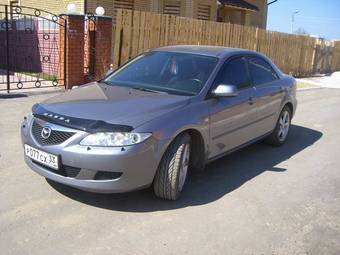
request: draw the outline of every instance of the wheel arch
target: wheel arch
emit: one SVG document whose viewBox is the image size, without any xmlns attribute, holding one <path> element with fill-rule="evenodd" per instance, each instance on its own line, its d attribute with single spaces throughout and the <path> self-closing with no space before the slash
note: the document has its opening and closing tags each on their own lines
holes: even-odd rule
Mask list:
<svg viewBox="0 0 340 255">
<path fill-rule="evenodd" d="M 185 133 L 189 134 L 191 139 L 191 143 L 190 156 L 191 154 L 190 162 L 190 166 L 195 170 L 200 171 L 198 170 L 203 170 L 206 163 L 206 145 L 207 141 L 205 141 L 204 136 L 201 131 L 196 128 L 191 127 L 187 127 L 173 135 L 171 139 L 164 150 L 162 157 L 174 140 L 179 136 Z"/>
<path fill-rule="evenodd" d="M 187 129 L 182 132 L 183 133 L 187 133 L 190 135 L 191 139 L 191 143 L 190 156 L 191 154 L 190 161 L 190 165 L 193 169 L 198 170 L 204 170 L 201 168 L 204 168 L 206 160 L 205 146 L 205 142 L 202 134 L 196 129 L 194 129 L 190 128 L 192 129 Z"/>
<path fill-rule="evenodd" d="M 294 107 L 292 103 L 290 102 L 286 102 L 282 109 L 286 106 L 290 109 L 292 115 L 294 112 Z"/>
</svg>

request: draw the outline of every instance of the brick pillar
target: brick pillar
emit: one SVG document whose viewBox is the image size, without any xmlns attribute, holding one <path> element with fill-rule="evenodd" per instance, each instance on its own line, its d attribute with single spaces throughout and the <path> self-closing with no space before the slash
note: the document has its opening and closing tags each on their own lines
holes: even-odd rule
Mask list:
<svg viewBox="0 0 340 255">
<path fill-rule="evenodd" d="M 103 77 L 103 76 L 109 69 L 112 62 L 112 33 L 113 25 L 111 17 L 101 16 L 95 16 L 95 23 L 94 30 L 95 28 L 94 43 L 94 56 L 93 71 L 95 79 L 99 79 Z"/>
<path fill-rule="evenodd" d="M 60 31 L 60 44 L 59 42 L 60 48 L 59 75 L 59 78 L 63 80 L 61 80 L 60 85 L 64 85 L 66 90 L 72 88 L 72 86 L 81 85 L 84 83 L 84 20 L 84 15 L 61 15 L 60 24 L 61 22 Z"/>
</svg>

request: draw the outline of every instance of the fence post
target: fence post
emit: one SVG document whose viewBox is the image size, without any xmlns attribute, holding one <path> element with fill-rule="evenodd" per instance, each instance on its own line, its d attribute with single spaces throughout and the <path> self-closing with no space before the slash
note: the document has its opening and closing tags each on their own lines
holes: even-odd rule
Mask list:
<svg viewBox="0 0 340 255">
<path fill-rule="evenodd" d="M 121 62 L 121 58 L 122 42 L 123 35 L 122 18 L 122 10 L 120 9 L 117 10 L 115 34 L 115 39 L 113 51 L 113 67 L 114 69 L 120 66 Z"/>
<path fill-rule="evenodd" d="M 9 30 L 8 11 L 8 7 L 9 6 L 5 5 L 5 15 L 6 33 L 6 69 L 7 87 L 7 93 L 11 92 L 10 91 L 10 68 L 9 53 L 10 49 L 9 51 Z"/>
<path fill-rule="evenodd" d="M 255 40 L 254 49 L 253 50 L 257 51 L 258 43 L 258 35 L 259 29 L 260 28 L 256 27 L 255 32 Z"/>
<path fill-rule="evenodd" d="M 63 84 L 60 84 L 65 86 L 65 89 L 71 89 L 72 86 L 81 85 L 84 83 L 84 22 L 85 18 L 84 15 L 68 15 L 62 14 L 63 19 L 60 19 L 62 24 L 60 27 L 59 36 L 60 49 L 59 74 L 60 78 L 64 79 Z"/>
<path fill-rule="evenodd" d="M 315 39 L 314 45 L 313 56 L 312 69 L 312 73 L 316 73 L 317 67 L 317 65 L 318 61 L 317 61 L 319 50 L 318 39 Z"/>
</svg>

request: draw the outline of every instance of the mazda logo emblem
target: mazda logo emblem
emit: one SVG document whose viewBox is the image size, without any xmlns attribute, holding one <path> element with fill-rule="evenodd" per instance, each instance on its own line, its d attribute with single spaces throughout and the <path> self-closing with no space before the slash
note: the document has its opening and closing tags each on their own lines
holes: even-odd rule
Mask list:
<svg viewBox="0 0 340 255">
<path fill-rule="evenodd" d="M 43 139 L 48 139 L 50 136 L 52 131 L 51 128 L 47 127 L 44 127 L 41 132 L 41 135 Z"/>
</svg>

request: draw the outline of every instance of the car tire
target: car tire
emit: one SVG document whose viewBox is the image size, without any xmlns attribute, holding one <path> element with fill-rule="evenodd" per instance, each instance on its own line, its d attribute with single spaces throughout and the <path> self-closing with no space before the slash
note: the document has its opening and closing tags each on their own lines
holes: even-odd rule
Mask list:
<svg viewBox="0 0 340 255">
<path fill-rule="evenodd" d="M 188 173 L 190 158 L 190 135 L 185 133 L 180 135 L 172 142 L 163 156 L 157 171 L 154 181 L 154 192 L 157 197 L 169 200 L 177 200 L 179 197 L 185 183 Z"/>
<path fill-rule="evenodd" d="M 286 141 L 287 140 L 291 124 L 292 113 L 289 107 L 285 106 L 282 110 L 280 114 L 274 130 L 266 139 L 266 142 L 274 146 L 279 146 L 283 145 Z"/>
</svg>

